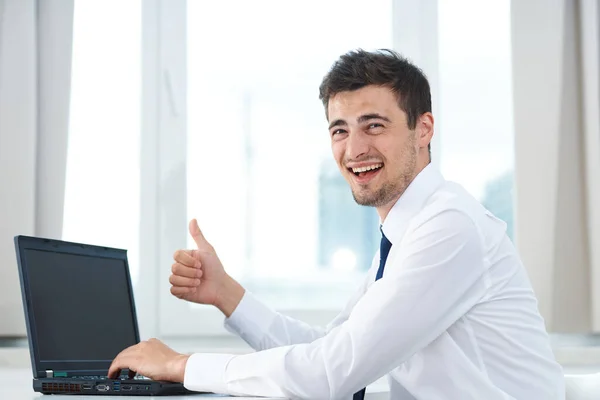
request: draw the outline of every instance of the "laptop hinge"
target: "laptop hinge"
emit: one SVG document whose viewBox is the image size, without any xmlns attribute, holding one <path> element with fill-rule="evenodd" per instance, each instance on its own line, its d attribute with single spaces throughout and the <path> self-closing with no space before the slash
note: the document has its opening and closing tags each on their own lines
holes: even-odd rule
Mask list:
<svg viewBox="0 0 600 400">
<path fill-rule="evenodd" d="M 45 371 L 46 373 L 46 378 L 53 378 L 54 376 L 54 371 L 52 370 L 47 370 Z"/>
</svg>

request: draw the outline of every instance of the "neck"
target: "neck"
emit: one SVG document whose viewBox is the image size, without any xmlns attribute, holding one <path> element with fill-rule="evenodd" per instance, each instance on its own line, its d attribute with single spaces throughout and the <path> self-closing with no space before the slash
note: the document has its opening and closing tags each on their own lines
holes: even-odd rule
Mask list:
<svg viewBox="0 0 600 400">
<path fill-rule="evenodd" d="M 378 214 L 380 218 L 382 224 L 383 224 L 387 216 L 395 204 L 399 199 L 401 197 L 402 193 L 398 194 L 400 195 L 395 196 L 393 200 L 392 200 L 388 203 L 382 206 L 376 208 Z"/>
</svg>

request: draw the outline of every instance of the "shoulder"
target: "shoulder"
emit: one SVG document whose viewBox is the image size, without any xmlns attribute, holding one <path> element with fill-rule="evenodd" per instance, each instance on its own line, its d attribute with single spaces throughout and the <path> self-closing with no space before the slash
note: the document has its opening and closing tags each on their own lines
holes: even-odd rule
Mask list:
<svg viewBox="0 0 600 400">
<path fill-rule="evenodd" d="M 424 203 L 421 209 L 414 217 L 411 222 L 407 233 L 419 230 L 428 230 L 432 232 L 452 232 L 463 236 L 478 235 L 480 230 L 479 227 L 479 222 L 481 218 L 487 211 L 480 203 L 463 188 L 459 185 L 452 182 L 444 182 Z"/>
<path fill-rule="evenodd" d="M 475 212 L 469 208 L 479 203 L 471 203 L 460 194 L 452 191 L 439 190 L 426 201 L 420 212 L 416 214 L 409 224 L 398 250 L 399 257 L 405 270 L 412 270 L 416 267 L 427 267 L 435 271 L 437 267 L 449 267 L 458 270 L 463 275 L 469 272 L 480 272 L 484 270 L 486 249 L 485 238 L 478 223 Z"/>
</svg>

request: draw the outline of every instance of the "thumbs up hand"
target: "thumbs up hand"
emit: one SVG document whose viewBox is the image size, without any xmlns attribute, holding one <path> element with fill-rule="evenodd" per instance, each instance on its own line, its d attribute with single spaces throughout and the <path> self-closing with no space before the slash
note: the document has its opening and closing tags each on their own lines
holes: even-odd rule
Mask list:
<svg viewBox="0 0 600 400">
<path fill-rule="evenodd" d="M 210 244 L 204 237 L 199 227 L 197 220 L 195 218 L 189 222 L 189 232 L 197 246 L 197 250 L 208 253 L 215 253 L 214 248 Z"/>
<path fill-rule="evenodd" d="M 171 293 L 181 299 L 200 304 L 214 305 L 220 309 L 228 318 L 239 303 L 245 291 L 239 284 L 225 272 L 224 268 L 213 247 L 204 237 L 195 218 L 189 223 L 189 231 L 196 244 L 197 249 L 191 250 L 179 250 L 175 252 L 174 257 L 175 262 L 172 266 L 172 273 L 169 279 L 171 285 Z"/>
</svg>

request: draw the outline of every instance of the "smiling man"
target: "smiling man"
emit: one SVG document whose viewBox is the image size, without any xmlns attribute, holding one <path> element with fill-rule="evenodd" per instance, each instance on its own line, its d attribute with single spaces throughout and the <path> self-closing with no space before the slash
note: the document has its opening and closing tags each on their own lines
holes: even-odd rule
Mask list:
<svg viewBox="0 0 600 400">
<path fill-rule="evenodd" d="M 188 389 L 229 394 L 316 399 L 365 398 L 364 387 L 387 374 L 392 399 L 565 399 L 562 369 L 554 359 L 542 317 L 523 265 L 506 234 L 506 224 L 493 216 L 459 185 L 446 181 L 430 163 L 430 144 L 434 129 L 429 85 L 422 71 L 392 51 L 367 52 L 360 50 L 342 55 L 325 77 L 319 90 L 328 119 L 333 155 L 358 204 L 375 207 L 381 219 L 381 244 L 365 281 L 341 313 L 323 330 L 279 314 L 262 304 L 226 273 L 214 249 L 204 238 L 195 220 L 189 224 L 198 249 L 176 251 L 170 279 L 172 295 L 195 303 L 216 305 L 224 314 L 228 328 L 237 333 L 258 352 L 246 355 L 212 354 L 180 355 L 155 339 L 124 350 L 114 361 L 108 374 L 114 376 L 125 367 L 151 377 L 183 382 Z"/>
</svg>

